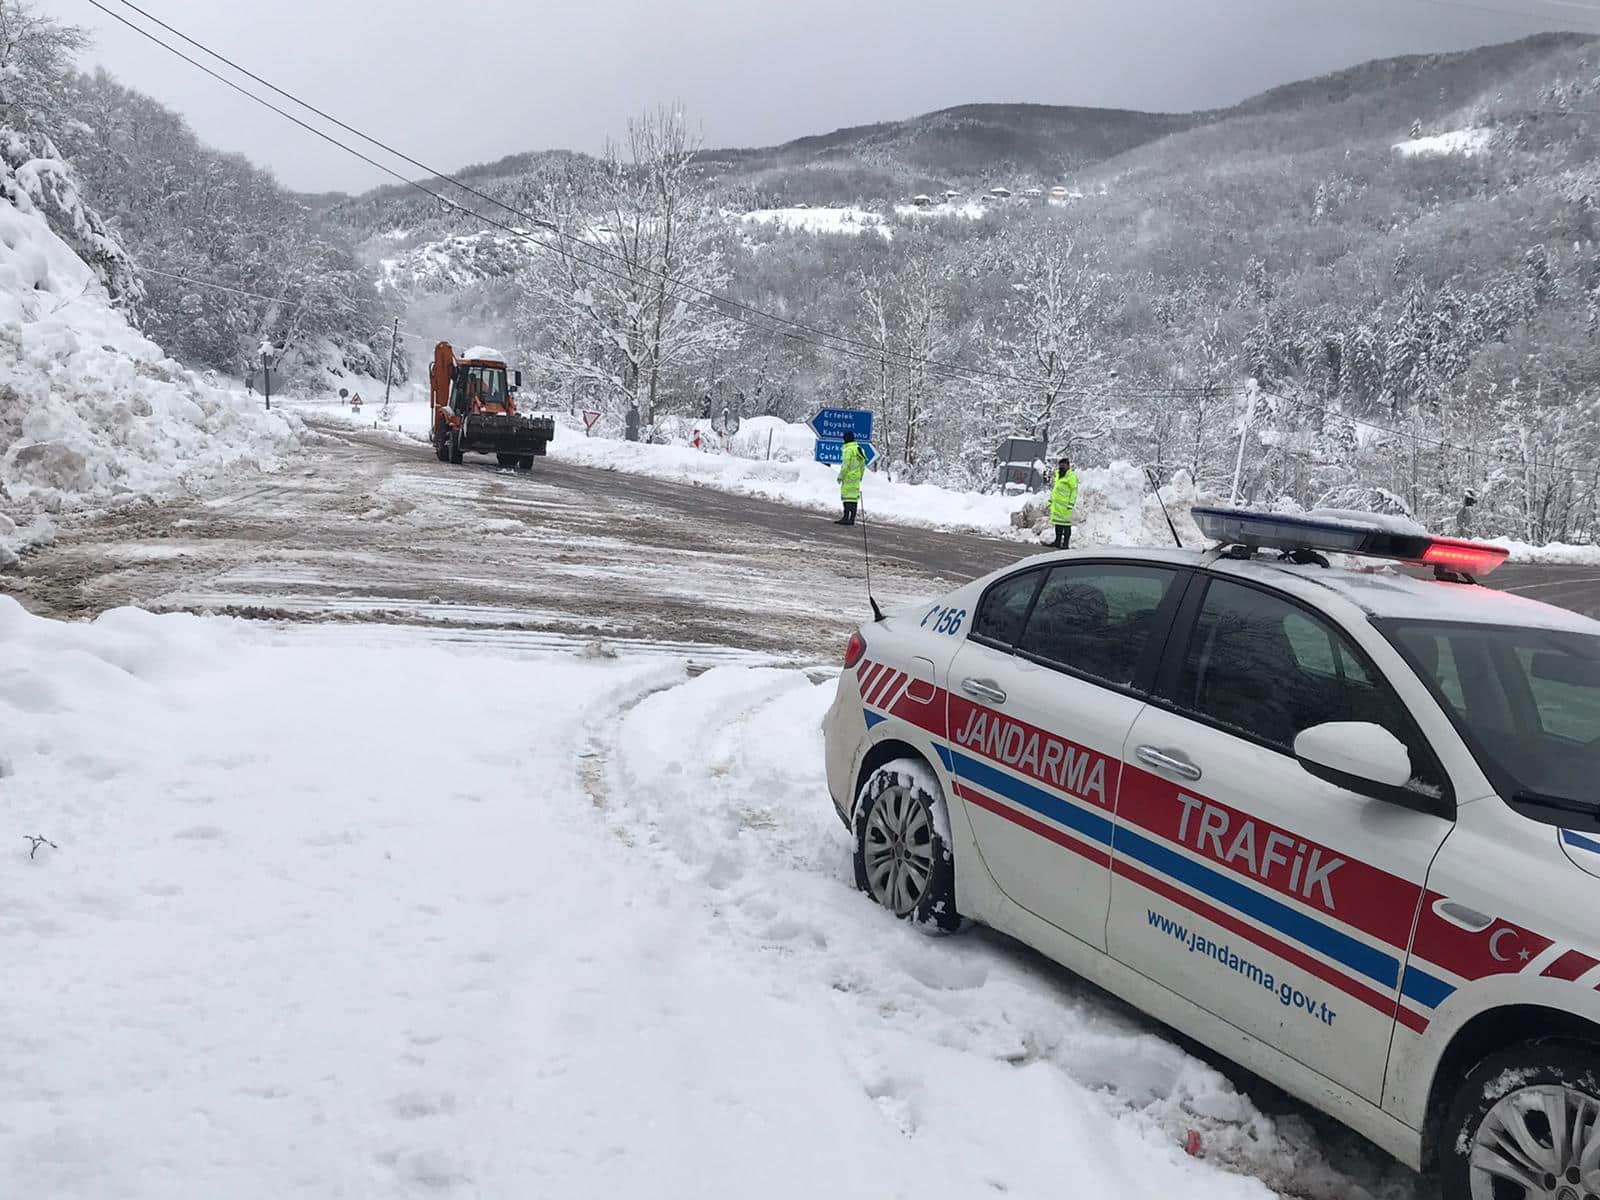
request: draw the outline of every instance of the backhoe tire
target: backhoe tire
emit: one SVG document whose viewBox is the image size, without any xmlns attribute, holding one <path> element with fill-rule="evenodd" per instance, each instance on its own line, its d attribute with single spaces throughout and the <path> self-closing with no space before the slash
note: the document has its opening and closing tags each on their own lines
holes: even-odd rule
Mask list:
<svg viewBox="0 0 1600 1200">
<path fill-rule="evenodd" d="M 520 467 L 520 461 L 517 455 L 505 453 L 496 453 L 497 464 L 502 468 L 515 468 Z"/>
<path fill-rule="evenodd" d="M 461 443 L 462 439 L 461 430 L 458 428 L 451 431 L 449 443 L 449 461 L 453 464 L 459 465 L 463 462 L 464 452 Z"/>
<path fill-rule="evenodd" d="M 525 456 L 516 461 L 516 469 L 525 472 L 531 472 L 534 465 L 534 458 L 531 456 Z"/>
<path fill-rule="evenodd" d="M 433 438 L 436 457 L 440 462 L 447 462 L 449 458 L 449 453 L 447 433 L 437 430 Z"/>
</svg>

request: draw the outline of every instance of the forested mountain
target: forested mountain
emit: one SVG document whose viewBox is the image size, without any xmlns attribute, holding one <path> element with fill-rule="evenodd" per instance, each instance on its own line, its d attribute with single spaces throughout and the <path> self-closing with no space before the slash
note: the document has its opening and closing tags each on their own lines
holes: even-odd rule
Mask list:
<svg viewBox="0 0 1600 1200">
<path fill-rule="evenodd" d="M 769 151 L 686 153 L 679 179 L 722 224 L 697 232 L 697 255 L 668 272 L 684 287 L 663 287 L 647 234 L 660 222 L 643 198 L 633 207 L 616 184 L 649 164 L 626 151 L 608 165 L 579 157 L 518 159 L 477 170 L 473 185 L 560 225 L 565 239 L 532 254 L 518 278 L 482 286 L 521 309 L 512 332 L 551 394 L 571 403 L 696 411 L 706 390 L 733 404 L 799 417 L 817 401 L 857 403 L 879 410 L 882 447 L 902 471 L 977 485 L 992 478 L 994 446 L 1003 434 L 1038 431 L 1090 461 L 1125 458 L 1229 491 L 1245 418 L 1242 491 L 1257 502 L 1399 508 L 1441 527 L 1544 539 L 1594 536 L 1600 416 L 1600 251 L 1594 223 L 1600 64 L 1593 39 L 1545 36 L 1464 53 L 1391 59 L 1272 91 L 1224 111 L 1143 121 L 1052 109 L 1007 125 L 987 166 L 972 154 L 972 126 L 951 144 L 927 134 L 945 115 L 833 134 Z M 895 208 L 914 191 L 1030 182 L 1066 185 L 1070 203 L 1016 202 L 932 212 Z M 433 241 L 405 223 L 419 214 L 437 231 L 473 229 L 474 217 L 372 196 L 337 207 L 368 222 L 364 231 Z M 700 353 L 641 346 L 626 314 L 654 308 L 691 343 L 697 321 L 735 317 Z M 814 207 L 760 226 L 738 220 L 740 211 L 779 201 Z M 1075 167 L 1050 176 L 1039 166 L 1070 142 L 1062 113 L 1078 122 Z M 705 303 L 706 290 L 780 317 L 785 325 Z M 853 203 L 830 223 L 814 206 Z"/>
</svg>

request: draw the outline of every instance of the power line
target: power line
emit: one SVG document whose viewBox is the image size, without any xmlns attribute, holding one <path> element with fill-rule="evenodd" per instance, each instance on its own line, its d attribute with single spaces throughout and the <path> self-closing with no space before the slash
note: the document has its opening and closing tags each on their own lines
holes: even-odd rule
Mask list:
<svg viewBox="0 0 1600 1200">
<path fill-rule="evenodd" d="M 274 303 L 292 304 L 297 302 L 288 296 L 272 296 L 186 275 L 177 274 L 134 262 L 135 269 L 141 276 L 155 276 L 182 283 L 248 298 Z M 336 298 L 328 298 L 331 306 L 351 316 L 367 316 L 362 310 L 347 302 Z"/>
<path fill-rule="evenodd" d="M 888 361 L 904 366 L 919 366 L 948 378 L 983 379 L 1053 388 L 1058 396 L 1094 396 L 1136 399 L 1179 399 L 1201 394 L 1205 389 L 1176 386 L 1165 389 L 1107 391 L 1023 374 L 997 371 L 919 356 L 910 352 L 890 349 L 841 333 L 805 324 L 687 283 L 655 268 L 641 267 L 668 285 L 696 293 L 704 300 L 685 297 L 685 302 L 711 307 L 721 315 L 762 331 L 876 364 Z M 87 0 L 94 7 L 232 89 L 375 168 L 455 210 L 603 274 L 631 283 L 636 281 L 473 210 L 408 177 L 246 89 L 109 8 L 99 0 Z M 297 105 L 412 166 L 562 238 L 629 267 L 634 266 L 607 248 L 562 230 L 554 224 L 504 202 L 422 162 L 348 124 L 266 80 L 226 56 L 181 32 L 128 0 L 116 1 L 215 59 Z M 749 315 L 750 320 L 721 310 L 719 304 Z M 769 326 L 778 325 L 812 336 L 804 337 Z M 824 338 L 839 345 L 819 343 L 813 338 Z"/>
</svg>

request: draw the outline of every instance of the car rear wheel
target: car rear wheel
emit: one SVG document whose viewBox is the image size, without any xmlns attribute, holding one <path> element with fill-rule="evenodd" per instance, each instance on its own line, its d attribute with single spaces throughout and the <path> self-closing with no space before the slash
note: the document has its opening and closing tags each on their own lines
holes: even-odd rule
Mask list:
<svg viewBox="0 0 1600 1200">
<path fill-rule="evenodd" d="M 876 768 L 863 784 L 856 807 L 854 864 L 857 886 L 883 908 L 930 931 L 950 932 L 960 928 L 961 920 L 955 906 L 953 857 L 940 830 L 944 802 L 937 783 L 923 763 L 903 758 Z"/>
<path fill-rule="evenodd" d="M 1549 1040 L 1529 1043 L 1490 1057 L 1468 1074 L 1446 1119 L 1441 1146 L 1442 1196 L 1452 1200 L 1600 1200 L 1600 1050 L 1580 1043 Z"/>
</svg>

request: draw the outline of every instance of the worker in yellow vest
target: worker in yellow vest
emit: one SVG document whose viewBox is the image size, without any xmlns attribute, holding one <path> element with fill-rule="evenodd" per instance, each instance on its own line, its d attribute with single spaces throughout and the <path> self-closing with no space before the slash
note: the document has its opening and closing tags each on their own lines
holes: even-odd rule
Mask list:
<svg viewBox="0 0 1600 1200">
<path fill-rule="evenodd" d="M 1063 457 L 1059 461 L 1050 499 L 1050 519 L 1055 529 L 1054 549 L 1069 549 L 1075 507 L 1079 486 L 1078 474 L 1072 469 L 1069 458 Z"/>
<path fill-rule="evenodd" d="M 836 524 L 848 526 L 855 524 L 862 487 L 862 482 L 867 465 L 866 454 L 851 431 L 844 434 L 839 480 L 843 514 Z"/>
</svg>

